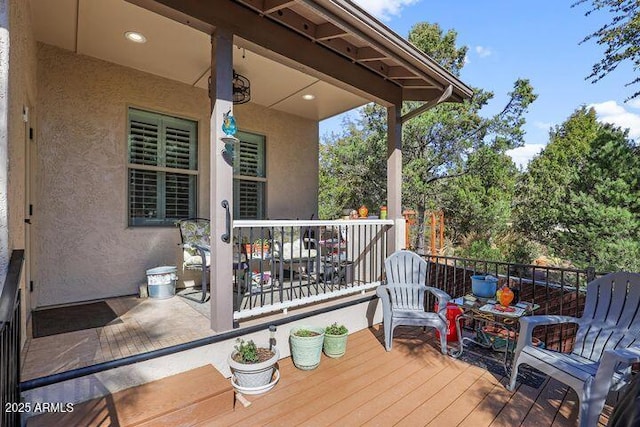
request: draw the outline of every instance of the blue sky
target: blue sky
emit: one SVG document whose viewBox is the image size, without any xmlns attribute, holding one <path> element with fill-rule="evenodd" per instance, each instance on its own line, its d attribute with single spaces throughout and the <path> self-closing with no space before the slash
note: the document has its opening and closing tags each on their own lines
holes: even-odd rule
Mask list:
<svg viewBox="0 0 640 427">
<path fill-rule="evenodd" d="M 355 0 L 363 7 L 376 16 L 401 36 L 406 37 L 413 24 L 424 21 L 439 23 L 444 30 L 453 29 L 458 32 L 458 46 L 469 46 L 468 62 L 461 74 L 462 80 L 469 85 L 494 92 L 494 100 L 484 110 L 485 115 L 493 114 L 503 107 L 516 79 L 528 78 L 539 96 L 526 115 L 525 146 L 510 153 L 518 165 L 523 165 L 547 143 L 550 127 L 561 123 L 580 105 L 594 105 L 599 119 L 629 129 L 631 137 L 640 142 L 640 100 L 623 102 L 634 90 L 624 85 L 635 77 L 631 63 L 623 63 L 618 69 L 594 85 L 585 79 L 595 62 L 601 58 L 604 48 L 592 41 L 578 44 L 585 37 L 612 18 L 604 11 L 584 17 L 588 5 L 571 8 L 572 0 L 540 0 L 534 1 L 498 0 Z M 330 132 L 339 132 L 342 115 L 321 122 L 320 129 L 321 137 Z"/>
</svg>

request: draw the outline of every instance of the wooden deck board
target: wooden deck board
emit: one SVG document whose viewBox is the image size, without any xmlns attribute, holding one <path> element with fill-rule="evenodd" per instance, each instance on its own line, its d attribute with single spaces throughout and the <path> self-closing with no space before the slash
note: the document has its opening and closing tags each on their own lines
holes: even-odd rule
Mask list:
<svg viewBox="0 0 640 427">
<path fill-rule="evenodd" d="M 330 359 L 323 356 L 320 367 L 312 371 L 302 371 L 295 368 L 289 358 L 280 361 L 281 381 L 273 390 L 263 396 L 245 396 L 253 404 L 246 408 L 238 404 L 233 412 L 200 425 L 202 426 L 258 425 L 349 426 L 367 425 L 378 426 L 402 425 L 467 426 L 572 426 L 576 424 L 577 410 L 576 395 L 559 382 L 547 379 L 537 389 L 521 383 L 515 392 L 509 392 L 504 386 L 509 379 L 497 377 L 485 370 L 440 354 L 434 336 L 417 328 L 398 328 L 394 338 L 394 346 L 391 352 L 385 352 L 380 326 L 351 334 L 346 355 L 339 359 Z M 607 410 L 601 420 L 606 421 Z"/>
</svg>

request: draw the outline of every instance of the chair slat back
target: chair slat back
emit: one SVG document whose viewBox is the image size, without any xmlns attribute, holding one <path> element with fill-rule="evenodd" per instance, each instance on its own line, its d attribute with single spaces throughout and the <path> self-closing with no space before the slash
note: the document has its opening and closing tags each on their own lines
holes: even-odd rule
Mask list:
<svg viewBox="0 0 640 427">
<path fill-rule="evenodd" d="M 424 297 L 425 299 L 426 286 L 414 286 L 392 285 L 387 285 L 387 289 L 389 290 L 392 308 L 394 310 L 413 310 L 424 311 L 425 305 Z"/>
<path fill-rule="evenodd" d="M 584 313 L 580 320 L 580 325 L 576 337 L 573 353 L 594 361 L 599 361 L 604 351 L 612 349 L 627 348 L 640 340 L 640 274 L 623 272 L 617 272 L 599 278 L 588 284 Z"/>
<path fill-rule="evenodd" d="M 428 264 L 423 258 L 413 252 L 404 250 L 400 250 L 395 252 L 385 260 L 385 265 L 386 283 L 389 285 L 413 285 L 417 286 L 426 285 L 426 281 Z"/>
</svg>

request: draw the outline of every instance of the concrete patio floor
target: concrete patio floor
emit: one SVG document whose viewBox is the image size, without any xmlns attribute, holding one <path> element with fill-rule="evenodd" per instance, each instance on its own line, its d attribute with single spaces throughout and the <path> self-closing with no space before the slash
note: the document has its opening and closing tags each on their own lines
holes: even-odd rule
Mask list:
<svg viewBox="0 0 640 427">
<path fill-rule="evenodd" d="M 53 335 L 39 338 L 28 338 L 22 353 L 22 381 L 121 358 L 195 340 L 213 335 L 207 311 L 211 305 L 190 302 L 179 296 L 162 300 L 130 296 L 105 300 L 119 318 L 103 327 Z"/>
</svg>

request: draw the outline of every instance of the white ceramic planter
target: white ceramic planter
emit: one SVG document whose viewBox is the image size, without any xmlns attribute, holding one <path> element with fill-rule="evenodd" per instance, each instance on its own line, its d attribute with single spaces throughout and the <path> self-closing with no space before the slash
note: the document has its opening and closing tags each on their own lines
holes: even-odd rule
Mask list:
<svg viewBox="0 0 640 427">
<path fill-rule="evenodd" d="M 234 377 L 233 384 L 239 388 L 256 389 L 266 386 L 272 382 L 275 366 L 279 359 L 279 352 L 277 348 L 273 348 L 274 356 L 268 360 L 263 362 L 251 364 L 239 363 L 232 358 L 236 353 L 235 349 L 228 357 L 228 363 Z"/>
</svg>

